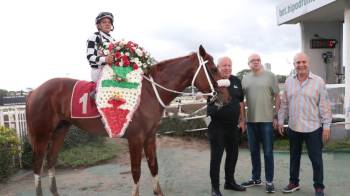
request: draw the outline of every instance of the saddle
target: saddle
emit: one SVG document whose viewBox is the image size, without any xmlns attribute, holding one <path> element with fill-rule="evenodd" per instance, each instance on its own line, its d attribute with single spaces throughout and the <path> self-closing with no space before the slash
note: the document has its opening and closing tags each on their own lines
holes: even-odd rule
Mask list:
<svg viewBox="0 0 350 196">
<path fill-rule="evenodd" d="M 98 111 L 95 101 L 90 95 L 91 93 L 95 91 L 96 85 L 96 83 L 87 81 L 80 80 L 75 83 L 72 93 L 71 100 L 71 118 L 97 118 L 101 116 Z"/>
</svg>

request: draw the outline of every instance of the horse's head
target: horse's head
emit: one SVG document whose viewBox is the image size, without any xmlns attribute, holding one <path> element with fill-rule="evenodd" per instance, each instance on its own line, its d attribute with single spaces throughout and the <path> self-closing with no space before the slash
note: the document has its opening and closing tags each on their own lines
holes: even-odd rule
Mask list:
<svg viewBox="0 0 350 196">
<path fill-rule="evenodd" d="M 214 63 L 213 58 L 212 56 L 207 53 L 206 52 L 202 45 L 200 45 L 198 55 L 197 53 L 199 64 L 198 69 L 196 70 L 194 78 L 194 84 L 199 91 L 206 93 L 211 92 L 213 93 L 212 98 L 212 100 L 214 100 L 222 104 L 228 104 L 231 98 L 229 94 L 228 89 L 225 87 L 219 87 L 217 81 L 221 79 L 223 79 Z"/>
</svg>

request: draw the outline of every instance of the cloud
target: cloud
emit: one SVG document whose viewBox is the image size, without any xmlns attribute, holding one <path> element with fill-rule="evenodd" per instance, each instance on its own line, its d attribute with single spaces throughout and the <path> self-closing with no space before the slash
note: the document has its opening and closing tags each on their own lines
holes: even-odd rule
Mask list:
<svg viewBox="0 0 350 196">
<path fill-rule="evenodd" d="M 216 59 L 223 55 L 228 55 L 234 60 L 234 73 L 246 68 L 246 58 L 252 52 L 258 52 L 264 57 L 265 61 L 272 63 L 272 70 L 278 73 L 289 73 L 290 69 L 287 62 L 300 47 L 300 31 L 297 25 L 288 26 L 288 25 L 277 26 L 275 8 L 279 0 L 249 0 L 243 1 L 221 0 L 214 1 L 210 0 L 197 1 L 193 0 L 181 0 L 173 1 L 151 0 L 146 1 L 136 0 L 123 1 L 107 0 L 98 0 L 76 1 L 63 0 L 55 2 L 49 2 L 42 0 L 15 0 L 0 3 L 0 20 L 7 30 L 0 31 L 0 35 L 3 39 L 0 51 L 2 55 L 1 67 L 6 69 L 0 73 L 0 89 L 17 90 L 29 87 L 35 88 L 44 81 L 53 77 L 70 77 L 86 80 L 90 80 L 90 69 L 85 56 L 86 46 L 86 40 L 96 29 L 94 23 L 96 15 L 101 11 L 109 11 L 115 14 L 115 31 L 111 34 L 117 39 L 123 38 L 135 41 L 148 50 L 157 60 L 161 60 L 186 55 L 190 52 L 195 52 L 200 44 Z"/>
</svg>

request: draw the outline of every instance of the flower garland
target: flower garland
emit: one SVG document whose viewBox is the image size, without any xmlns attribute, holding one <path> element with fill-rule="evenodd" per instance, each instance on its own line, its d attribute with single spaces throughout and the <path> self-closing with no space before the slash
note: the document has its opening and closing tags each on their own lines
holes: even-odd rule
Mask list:
<svg viewBox="0 0 350 196">
<path fill-rule="evenodd" d="M 141 67 L 142 70 L 146 70 L 150 68 L 150 67 L 155 61 L 151 56 L 149 52 L 145 50 L 137 44 L 131 41 L 127 41 L 123 39 L 120 41 L 118 41 L 110 43 L 104 43 L 103 46 L 103 51 L 102 49 L 103 54 L 107 56 L 111 53 L 114 54 L 114 58 L 113 65 L 116 66 L 131 67 L 135 70 L 140 67 Z"/>
<path fill-rule="evenodd" d="M 113 54 L 114 58 L 113 64 L 110 66 L 104 66 L 100 79 L 97 84 L 97 88 L 96 103 L 105 124 L 106 129 L 110 137 L 121 137 L 123 136 L 130 121 L 140 102 L 142 83 L 142 75 L 149 70 L 151 66 L 155 61 L 150 55 L 150 54 L 137 44 L 131 41 L 122 40 L 111 43 L 104 43 L 102 51 L 104 55 L 108 55 Z"/>
</svg>

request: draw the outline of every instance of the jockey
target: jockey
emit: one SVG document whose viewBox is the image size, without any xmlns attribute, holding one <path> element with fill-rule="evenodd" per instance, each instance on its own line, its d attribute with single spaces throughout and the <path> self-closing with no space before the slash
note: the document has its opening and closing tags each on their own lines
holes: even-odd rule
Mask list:
<svg viewBox="0 0 350 196">
<path fill-rule="evenodd" d="M 103 66 L 107 64 L 111 65 L 113 62 L 113 54 L 107 55 L 107 56 L 103 54 L 102 49 L 103 44 L 115 41 L 113 37 L 109 34 L 114 28 L 113 24 L 114 20 L 113 14 L 109 12 L 102 12 L 98 14 L 95 20 L 95 23 L 98 31 L 88 38 L 87 43 L 87 58 L 91 67 L 91 78 L 95 83 L 99 79 L 101 70 Z"/>
</svg>

